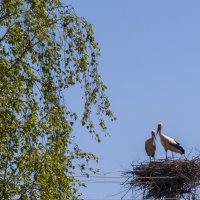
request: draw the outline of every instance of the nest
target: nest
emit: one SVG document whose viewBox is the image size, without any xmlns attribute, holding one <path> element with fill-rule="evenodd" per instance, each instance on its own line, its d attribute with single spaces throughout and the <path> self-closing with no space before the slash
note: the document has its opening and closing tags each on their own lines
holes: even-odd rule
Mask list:
<svg viewBox="0 0 200 200">
<path fill-rule="evenodd" d="M 144 162 L 137 165 L 132 164 L 132 169 L 123 172 L 122 176 L 127 178 L 123 185 L 127 190 L 141 191 L 145 200 L 151 198 L 155 199 L 176 198 L 180 198 L 182 197 L 187 199 L 187 197 L 192 195 L 194 197 L 196 194 L 196 190 L 200 183 L 200 158 L 199 156 L 189 160 L 160 160 L 153 162 Z"/>
</svg>

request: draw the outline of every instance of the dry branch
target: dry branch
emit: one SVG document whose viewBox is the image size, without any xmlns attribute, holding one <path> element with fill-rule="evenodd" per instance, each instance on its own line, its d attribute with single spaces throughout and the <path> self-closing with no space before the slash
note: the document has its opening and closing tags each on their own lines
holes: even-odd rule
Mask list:
<svg viewBox="0 0 200 200">
<path fill-rule="evenodd" d="M 153 198 L 151 199 L 173 198 L 175 197 L 179 198 L 183 197 L 184 198 L 191 194 L 194 196 L 194 192 L 200 184 L 200 156 L 187 160 L 160 160 L 153 162 L 144 162 L 137 165 L 131 164 L 132 170 L 127 170 L 123 172 L 122 176 L 127 177 L 126 181 L 123 184 L 123 188 L 124 186 L 127 190 L 136 190 L 142 191 L 144 200 L 145 199 Z"/>
</svg>

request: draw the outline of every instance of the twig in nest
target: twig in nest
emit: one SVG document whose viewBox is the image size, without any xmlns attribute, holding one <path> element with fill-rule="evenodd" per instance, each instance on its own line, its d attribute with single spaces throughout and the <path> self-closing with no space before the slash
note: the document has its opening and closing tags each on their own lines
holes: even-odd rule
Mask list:
<svg viewBox="0 0 200 200">
<path fill-rule="evenodd" d="M 128 175 L 128 179 L 122 184 L 128 191 L 131 189 L 138 190 L 143 192 L 143 198 L 147 199 L 150 198 L 156 199 L 160 198 L 181 197 L 185 198 L 194 191 L 200 184 L 200 155 L 189 160 L 172 160 L 164 161 L 166 160 L 161 160 L 154 162 L 146 163 L 140 163 L 137 165 L 131 165 L 133 169 L 122 172 L 122 176 L 127 177 Z"/>
</svg>

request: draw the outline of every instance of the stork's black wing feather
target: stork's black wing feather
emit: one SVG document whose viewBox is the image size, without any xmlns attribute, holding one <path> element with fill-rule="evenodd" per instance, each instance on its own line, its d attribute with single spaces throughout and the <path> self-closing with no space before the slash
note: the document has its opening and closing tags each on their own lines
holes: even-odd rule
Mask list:
<svg viewBox="0 0 200 200">
<path fill-rule="evenodd" d="M 180 143 L 175 140 L 173 141 L 175 141 L 177 145 L 180 145 Z"/>
<path fill-rule="evenodd" d="M 180 147 L 180 145 L 176 140 L 175 142 L 177 143 L 172 143 L 169 141 L 168 141 L 170 145 L 180 150 L 181 152 L 181 154 L 185 154 L 185 151 L 181 145 Z"/>
</svg>

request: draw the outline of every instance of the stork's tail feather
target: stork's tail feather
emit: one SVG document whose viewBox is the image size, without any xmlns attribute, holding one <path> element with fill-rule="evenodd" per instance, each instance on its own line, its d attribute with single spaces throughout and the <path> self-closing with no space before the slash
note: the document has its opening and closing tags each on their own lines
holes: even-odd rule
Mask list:
<svg viewBox="0 0 200 200">
<path fill-rule="evenodd" d="M 179 146 L 179 148 L 181 152 L 181 154 L 185 154 L 185 151 L 182 146 Z"/>
<path fill-rule="evenodd" d="M 180 154 L 183 155 L 181 154 L 185 154 L 185 151 L 182 146 L 179 146 L 181 145 L 177 142 L 176 144 L 172 143 L 169 142 L 169 144 L 179 150 L 180 150 Z"/>
<path fill-rule="evenodd" d="M 185 151 L 182 146 L 178 145 L 177 146 L 177 147 L 180 151 L 181 156 L 183 154 L 185 154 Z"/>
</svg>

